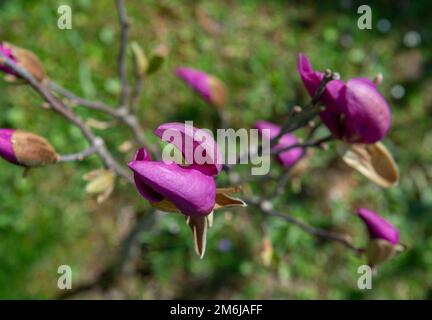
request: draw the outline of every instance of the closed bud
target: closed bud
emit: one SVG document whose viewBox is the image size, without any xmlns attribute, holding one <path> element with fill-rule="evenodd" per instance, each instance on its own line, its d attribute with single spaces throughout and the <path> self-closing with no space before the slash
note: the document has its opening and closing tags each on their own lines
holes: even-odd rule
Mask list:
<svg viewBox="0 0 432 320">
<path fill-rule="evenodd" d="M 357 143 L 370 144 L 375 143 L 381 140 L 386 136 L 391 124 L 391 112 L 388 104 L 377 88 L 377 84 L 380 80 L 378 76 L 376 83 L 366 78 L 353 78 L 345 82 L 337 78 L 333 72 L 331 79 L 327 84 L 319 100 L 325 107 L 319 114 L 322 121 L 325 124 L 335 137 L 349 143 Z M 331 71 L 326 73 L 315 71 L 305 55 L 300 54 L 298 58 L 298 71 L 303 82 L 310 95 L 313 97 L 319 88 L 324 77 L 331 75 Z"/>
<path fill-rule="evenodd" d="M 373 268 L 382 263 L 388 260 L 393 257 L 396 252 L 396 246 L 385 240 L 381 239 L 370 239 L 366 252 L 368 260 L 368 264 Z"/>
<path fill-rule="evenodd" d="M 225 85 L 222 81 L 215 77 L 202 71 L 190 68 L 182 67 L 176 69 L 176 75 L 184 81 L 190 87 L 196 92 L 208 103 L 216 107 L 220 108 L 225 106 L 227 101 L 228 91 Z"/>
<path fill-rule="evenodd" d="M 22 130 L 4 129 L 0 129 L 0 156 L 11 163 L 27 167 L 41 167 L 58 162 L 59 157 L 49 142 L 44 138 L 39 136 Z"/>
<path fill-rule="evenodd" d="M 400 235 L 398 229 L 393 225 L 375 212 L 365 208 L 361 208 L 357 210 L 357 214 L 362 220 L 368 229 L 369 237 L 369 242 L 366 253 L 368 260 L 368 264 L 373 268 L 382 263 L 390 259 L 399 249 L 401 247 L 400 242 Z"/>
<path fill-rule="evenodd" d="M 41 81 L 45 79 L 46 75 L 41 63 L 36 55 L 30 51 L 13 45 L 5 42 L 0 45 L 0 50 L 9 58 L 15 62 L 16 64 L 24 69 L 33 76 L 36 80 Z M 0 69 L 10 74 L 16 75 L 12 70 L 4 66 Z"/>
</svg>

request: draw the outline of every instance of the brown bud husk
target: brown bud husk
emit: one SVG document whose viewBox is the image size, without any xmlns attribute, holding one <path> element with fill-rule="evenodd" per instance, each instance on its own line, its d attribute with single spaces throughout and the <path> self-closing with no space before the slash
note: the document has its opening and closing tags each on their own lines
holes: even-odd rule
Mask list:
<svg viewBox="0 0 432 320">
<path fill-rule="evenodd" d="M 346 164 L 355 169 L 381 187 L 390 187 L 396 185 L 399 180 L 399 170 L 391 154 L 381 142 L 373 144 L 349 144 L 343 151 L 343 159 Z"/>
<path fill-rule="evenodd" d="M 97 202 L 100 203 L 104 202 L 110 196 L 114 189 L 115 183 L 115 174 L 110 170 L 103 169 L 94 170 L 89 172 L 83 177 L 88 183 L 85 189 L 87 193 L 92 194 L 97 194 Z"/>
<path fill-rule="evenodd" d="M 49 142 L 44 138 L 34 134 L 25 131 L 17 130 L 13 133 L 12 139 L 15 156 L 19 164 L 28 167 L 40 167 L 52 164 L 57 163 L 59 159 L 59 156 Z"/>
<path fill-rule="evenodd" d="M 241 187 L 230 187 L 226 188 L 217 188 L 216 193 L 216 204 L 215 202 L 214 210 L 226 208 L 231 207 L 246 207 L 247 205 L 244 201 L 238 198 L 232 197 L 231 195 L 240 191 Z"/>
<path fill-rule="evenodd" d="M 9 43 L 5 44 L 12 49 L 12 54 L 17 61 L 17 64 L 24 69 L 29 73 L 37 80 L 41 82 L 46 78 L 46 74 L 39 59 L 34 53 L 30 51 L 16 46 Z"/>
<path fill-rule="evenodd" d="M 369 243 L 367 249 L 367 253 L 368 263 L 372 269 L 373 268 L 382 263 L 388 260 L 393 257 L 396 252 L 396 246 L 385 240 L 381 239 L 371 239 Z"/>
<path fill-rule="evenodd" d="M 239 187 L 229 187 L 225 188 L 217 188 L 216 193 L 215 204 L 213 208 L 215 210 L 232 207 L 245 207 L 248 205 L 244 201 L 238 198 L 232 197 L 231 195 L 240 191 L 242 189 Z M 182 212 L 169 200 L 165 198 L 161 201 L 155 202 L 150 202 L 151 205 L 158 210 L 165 212 L 178 213 Z M 209 219 L 209 226 L 211 227 L 213 219 L 212 215 Z M 214 213 L 210 213 L 207 217 L 208 217 Z"/>
<path fill-rule="evenodd" d="M 182 212 L 169 200 L 165 198 L 161 201 L 153 202 L 150 201 L 150 204 L 156 209 L 163 212 L 180 213 Z"/>
<path fill-rule="evenodd" d="M 208 226 L 207 217 L 205 216 L 188 216 L 186 219 L 187 226 L 188 224 L 191 229 L 193 235 L 195 250 L 198 255 L 201 259 L 204 257 L 206 246 L 207 230 Z"/>
<path fill-rule="evenodd" d="M 211 103 L 216 107 L 221 108 L 225 106 L 227 101 L 228 93 L 227 87 L 225 85 L 222 81 L 215 77 L 211 76 L 208 77 L 209 85 L 211 89 Z"/>
</svg>

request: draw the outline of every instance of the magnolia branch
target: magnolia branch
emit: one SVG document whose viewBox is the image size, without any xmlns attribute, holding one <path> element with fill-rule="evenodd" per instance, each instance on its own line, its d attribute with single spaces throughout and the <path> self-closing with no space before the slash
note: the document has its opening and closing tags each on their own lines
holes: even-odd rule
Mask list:
<svg viewBox="0 0 432 320">
<path fill-rule="evenodd" d="M 131 129 L 138 144 L 144 147 L 151 153 L 154 158 L 158 158 L 157 155 L 157 151 L 156 146 L 149 142 L 145 135 L 144 130 L 139 123 L 136 116 L 128 112 L 125 108 L 116 109 L 100 101 L 94 101 L 90 100 L 80 97 L 74 93 L 50 80 L 48 84 L 51 89 L 69 100 L 73 103 L 80 105 L 87 108 L 99 111 L 106 114 L 128 126 Z"/>
<path fill-rule="evenodd" d="M 112 170 L 125 179 L 130 182 L 133 183 L 131 176 L 127 170 L 115 160 L 106 147 L 104 142 L 101 144 L 102 139 L 94 134 L 92 130 L 75 114 L 59 99 L 52 95 L 51 90 L 42 83 L 38 81 L 30 74 L 27 71 L 20 67 L 10 59 L 0 52 L 0 56 L 2 59 L 4 64 L 10 68 L 19 76 L 27 82 L 52 108 L 54 110 L 70 122 L 80 129 L 83 135 L 92 147 L 97 147 L 97 152 L 106 167 Z"/>
<path fill-rule="evenodd" d="M 300 143 L 291 145 L 283 148 L 277 149 L 271 151 L 272 154 L 278 154 L 297 148 L 303 148 L 303 149 L 316 147 L 320 148 L 324 146 L 326 142 L 332 141 L 333 137 L 334 136 L 330 135 L 314 141 L 308 141 L 304 143 Z"/>
<path fill-rule="evenodd" d="M 97 138 L 99 139 L 95 140 L 95 144 L 84 150 L 78 153 L 65 155 L 61 155 L 59 159 L 60 162 L 66 162 L 81 161 L 90 156 L 93 154 L 97 153 L 99 147 L 101 147 L 103 143 L 103 139 Z"/>
<path fill-rule="evenodd" d="M 255 207 L 260 210 L 264 213 L 270 216 L 277 217 L 297 226 L 307 233 L 317 238 L 336 242 L 341 244 L 348 248 L 357 254 L 363 253 L 363 249 L 357 247 L 353 245 L 351 241 L 344 236 L 340 234 L 325 230 L 321 229 L 311 226 L 300 220 L 292 216 L 287 214 L 283 214 L 273 209 L 271 202 L 255 197 L 256 198 L 247 198 L 247 203 Z"/>
<path fill-rule="evenodd" d="M 284 134 L 292 132 L 305 126 L 321 111 L 323 111 L 323 107 L 318 105 L 320 98 L 324 92 L 326 86 L 331 80 L 335 80 L 339 78 L 339 74 L 327 69 L 315 93 L 307 107 L 303 108 L 298 106 L 294 106 L 286 123 L 282 127 L 279 133 L 271 139 L 269 148 L 275 146 Z M 245 162 L 243 161 L 249 157 L 252 159 L 263 152 L 269 151 L 267 150 L 263 150 L 263 146 L 261 143 L 254 153 L 249 154 L 249 152 L 238 156 L 234 164 L 225 165 L 223 169 L 228 171 L 236 164 Z"/>
<path fill-rule="evenodd" d="M 273 138 L 270 143 L 271 146 L 275 145 L 278 141 L 284 134 L 292 132 L 304 126 L 317 115 L 318 112 L 322 111 L 322 107 L 319 106 L 319 100 L 324 92 L 327 84 L 333 80 L 339 79 L 339 74 L 333 72 L 329 69 L 327 69 L 324 74 L 323 78 L 320 82 L 308 106 L 303 109 L 299 106 L 297 111 L 295 106 L 293 109 L 294 115 L 289 118 L 285 125 L 283 125 L 278 135 Z"/>
<path fill-rule="evenodd" d="M 116 0 L 116 4 L 120 26 L 121 27 L 120 38 L 120 46 L 118 56 L 118 72 L 122 87 L 121 91 L 120 104 L 120 108 L 127 108 L 129 96 L 129 85 L 128 80 L 126 60 L 128 39 L 129 27 L 129 22 L 127 16 L 126 11 L 123 0 Z"/>
</svg>

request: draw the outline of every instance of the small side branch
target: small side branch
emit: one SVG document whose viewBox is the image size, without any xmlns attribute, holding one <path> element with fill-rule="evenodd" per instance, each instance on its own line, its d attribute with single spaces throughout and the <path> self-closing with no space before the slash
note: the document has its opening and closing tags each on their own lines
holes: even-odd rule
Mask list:
<svg viewBox="0 0 432 320">
<path fill-rule="evenodd" d="M 116 0 L 116 4 L 120 26 L 121 27 L 120 38 L 120 46 L 118 56 L 118 72 L 122 87 L 121 91 L 120 102 L 120 108 L 126 108 L 128 103 L 129 93 L 129 87 L 126 62 L 127 54 L 128 37 L 129 29 L 129 23 L 126 11 L 123 0 Z"/>
<path fill-rule="evenodd" d="M 97 153 L 98 149 L 103 145 L 103 140 L 99 138 L 97 138 L 94 143 L 96 143 L 95 144 L 84 150 L 80 152 L 74 154 L 62 155 L 60 157 L 59 162 L 66 162 L 81 161 L 90 156 L 96 153 Z"/>
<path fill-rule="evenodd" d="M 102 102 L 89 100 L 81 97 L 54 82 L 50 81 L 48 85 L 50 89 L 59 94 L 63 96 L 72 102 L 87 108 L 99 111 L 104 113 L 123 123 L 128 126 L 132 131 L 134 135 L 136 142 L 147 149 L 151 153 L 153 157 L 157 159 L 157 149 L 155 145 L 151 144 L 146 137 L 143 129 L 137 119 L 136 115 L 128 113 L 126 109 L 116 109 Z"/>
<path fill-rule="evenodd" d="M 278 154 L 297 148 L 304 148 L 302 149 L 310 148 L 314 148 L 314 147 L 318 148 L 322 147 L 325 143 L 330 141 L 334 138 L 332 137 L 334 136 L 330 135 L 314 141 L 308 141 L 304 143 L 300 143 L 291 145 L 280 149 L 274 150 L 270 153 L 274 154 Z"/>
<path fill-rule="evenodd" d="M 0 57 L 3 58 L 3 63 L 9 67 L 19 76 L 27 82 L 52 108 L 55 111 L 72 124 L 79 128 L 86 140 L 93 146 L 97 144 L 98 137 L 93 132 L 82 120 L 79 116 L 78 116 L 59 99 L 54 96 L 49 89 L 49 88 L 42 83 L 38 81 L 29 73 L 24 69 L 19 66 L 10 59 L 0 52 Z M 116 161 L 104 144 L 96 151 L 106 167 L 112 170 L 132 184 L 133 180 L 128 170 Z"/>
<path fill-rule="evenodd" d="M 284 220 L 292 224 L 297 226 L 307 233 L 317 238 L 336 242 L 341 244 L 354 252 L 354 253 L 359 254 L 363 253 L 364 250 L 353 245 L 351 241 L 344 236 L 333 232 L 321 229 L 311 226 L 300 220 L 292 216 L 287 214 L 283 214 L 273 209 L 270 202 L 262 199 L 256 198 L 249 198 L 245 200 L 248 204 L 252 205 L 266 214 L 270 216 L 276 217 Z"/>
</svg>

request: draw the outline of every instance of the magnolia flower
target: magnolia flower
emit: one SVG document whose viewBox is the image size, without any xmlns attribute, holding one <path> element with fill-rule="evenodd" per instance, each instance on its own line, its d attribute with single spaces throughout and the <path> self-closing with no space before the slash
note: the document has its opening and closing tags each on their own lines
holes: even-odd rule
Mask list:
<svg viewBox="0 0 432 320">
<path fill-rule="evenodd" d="M 33 53 L 25 49 L 18 47 L 6 42 L 2 42 L 0 45 L 0 52 L 5 56 L 10 59 L 29 73 L 37 80 L 40 81 L 44 80 L 46 76 L 45 72 L 37 56 Z M 18 75 L 9 67 L 3 64 L 0 56 L 0 70 L 7 73 L 16 76 Z"/>
<path fill-rule="evenodd" d="M 391 154 L 380 141 L 386 136 L 391 124 L 391 116 L 388 104 L 379 92 L 375 83 L 367 78 L 353 78 L 345 82 L 338 80 L 331 80 L 327 84 L 319 101 L 325 105 L 325 110 L 319 113 L 320 118 L 336 138 L 342 139 L 342 145 L 340 149 L 344 162 L 364 175 L 375 183 L 383 187 L 389 187 L 395 185 L 399 179 L 399 172 Z M 313 96 L 317 90 L 324 76 L 323 72 L 314 71 L 309 61 L 305 55 L 299 53 L 298 60 L 298 72 L 309 94 Z"/>
<path fill-rule="evenodd" d="M 213 211 L 220 208 L 236 206 L 245 206 L 244 202 L 229 195 L 239 190 L 232 188 L 217 189 L 214 176 L 219 174 L 222 165 L 217 161 L 220 157 L 219 147 L 211 135 L 204 131 L 182 123 L 168 123 L 160 126 L 155 131 L 156 135 L 178 148 L 186 158 L 190 151 L 193 155 L 190 165 L 183 165 L 173 162 L 153 161 L 147 151 L 143 147 L 137 151 L 132 162 L 129 163 L 129 168 L 133 171 L 135 183 L 138 191 L 154 207 L 162 211 L 171 212 L 179 212 L 186 216 L 186 222 L 192 228 L 196 251 L 202 259 L 205 251 L 207 227 L 211 227 L 213 219 Z M 196 152 L 206 155 L 207 162 L 195 161 Z"/>
<path fill-rule="evenodd" d="M 364 208 L 357 209 L 357 214 L 365 224 L 368 230 L 370 240 L 368 245 L 367 254 L 370 266 L 374 267 L 378 264 L 391 258 L 402 247 L 399 245 L 400 239 L 400 235 L 398 229 L 374 211 Z"/>
<path fill-rule="evenodd" d="M 331 80 L 326 86 L 320 100 L 326 107 L 324 111 L 320 112 L 321 119 L 335 137 L 350 143 L 374 143 L 383 139 L 389 130 L 391 122 L 391 116 L 389 107 L 386 101 L 377 89 L 376 85 L 370 80 L 366 78 L 354 78 L 347 81 L 346 83 L 341 80 Z M 313 96 L 318 88 L 321 81 L 324 76 L 323 72 L 314 71 L 309 61 L 305 55 L 299 53 L 298 60 L 298 71 L 305 86 L 310 95 Z"/>
<path fill-rule="evenodd" d="M 290 168 L 294 166 L 303 156 L 304 151 L 302 147 L 299 147 L 278 153 L 276 159 L 282 166 L 286 168 Z M 266 132 L 262 130 L 269 129 L 269 138 L 271 139 L 275 137 L 280 133 L 281 127 L 275 124 L 263 120 L 259 120 L 254 124 L 254 128 L 258 129 L 262 135 Z M 276 145 L 272 148 L 272 152 L 276 152 L 279 150 L 295 145 L 299 143 L 295 135 L 287 133 L 281 137 Z"/>
<path fill-rule="evenodd" d="M 59 157 L 55 150 L 45 138 L 21 130 L 7 129 L 0 129 L 0 156 L 11 163 L 27 167 L 39 167 L 55 163 L 58 161 Z"/>
<path fill-rule="evenodd" d="M 178 123 L 173 122 L 160 125 L 154 132 L 161 139 L 175 146 L 182 154 L 188 164 L 190 164 L 190 168 L 196 169 L 208 175 L 218 175 L 222 169 L 222 155 L 219 146 L 214 139 L 212 135 L 205 130 L 196 128 L 188 124 Z"/>
<path fill-rule="evenodd" d="M 173 163 L 167 164 L 162 161 L 152 161 L 147 151 L 143 147 L 137 151 L 132 162 L 129 163 L 129 167 L 134 173 L 134 177 L 136 186 L 141 195 L 146 199 L 157 206 L 157 203 L 162 201 L 169 202 L 184 214 L 188 216 L 205 216 L 211 213 L 215 205 L 216 191 L 216 184 L 213 176 L 207 175 L 196 169 L 182 166 Z"/>
<path fill-rule="evenodd" d="M 180 78 L 186 82 L 186 84 L 196 91 L 206 102 L 217 107 L 222 107 L 226 104 L 227 96 L 227 91 L 226 87 L 221 80 L 202 71 L 190 68 L 181 67 L 176 69 L 176 75 Z"/>
</svg>

